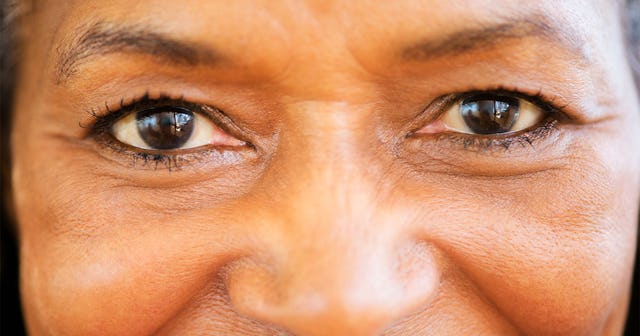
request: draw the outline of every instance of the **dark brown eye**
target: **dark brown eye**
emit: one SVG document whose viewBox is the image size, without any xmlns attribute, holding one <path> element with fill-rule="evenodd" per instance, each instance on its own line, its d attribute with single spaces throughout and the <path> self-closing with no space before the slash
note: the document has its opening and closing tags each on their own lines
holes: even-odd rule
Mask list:
<svg viewBox="0 0 640 336">
<path fill-rule="evenodd" d="M 513 127 L 519 116 L 519 109 L 520 105 L 518 99 L 504 96 L 486 95 L 478 95 L 463 100 L 460 106 L 460 112 L 463 119 L 469 129 L 476 134 L 493 134 L 511 132 Z"/>
<path fill-rule="evenodd" d="M 140 149 L 164 151 L 169 150 L 182 150 L 201 147 L 213 146 L 237 147 L 246 145 L 246 143 L 230 135 L 219 127 L 209 118 L 186 107 L 161 104 L 156 107 L 150 107 L 128 113 L 114 123 L 110 129 L 110 133 L 120 142 Z"/>
<path fill-rule="evenodd" d="M 505 93 L 476 93 L 457 100 L 437 119 L 415 132 L 425 134 L 432 134 L 450 132 L 481 135 L 492 135 L 518 132 L 536 126 L 549 114 L 539 106 L 525 99 Z"/>
<path fill-rule="evenodd" d="M 194 116 L 192 112 L 186 109 L 177 107 L 161 107 L 140 111 L 136 113 L 136 123 L 139 134 L 146 144 L 153 149 L 176 149 L 181 147 L 189 140 L 194 128 Z"/>
</svg>

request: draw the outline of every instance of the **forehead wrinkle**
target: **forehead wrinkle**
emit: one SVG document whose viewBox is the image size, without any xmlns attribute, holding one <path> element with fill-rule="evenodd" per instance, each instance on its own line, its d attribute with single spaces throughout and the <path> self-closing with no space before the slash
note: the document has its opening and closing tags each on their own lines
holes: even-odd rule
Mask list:
<svg viewBox="0 0 640 336">
<path fill-rule="evenodd" d="M 220 60 L 219 54 L 205 46 L 177 40 L 145 28 L 139 26 L 118 24 L 103 21 L 99 21 L 78 30 L 81 32 L 69 43 L 63 44 L 57 49 L 58 55 L 58 60 L 56 64 L 56 83 L 58 84 L 75 74 L 78 65 L 90 57 L 112 53 L 127 52 L 145 54 L 153 56 L 159 60 L 163 60 L 176 65 L 196 65 L 202 63 L 213 63 Z"/>
<path fill-rule="evenodd" d="M 574 54 L 580 59 L 587 62 L 591 61 L 587 50 L 584 38 L 565 25 L 554 24 L 541 15 L 532 15 L 534 16 L 511 18 L 498 18 L 497 23 L 478 23 L 479 28 L 467 28 L 436 39 L 422 41 L 403 50 L 401 55 L 404 59 L 415 60 L 425 60 L 444 57 L 449 57 L 486 49 L 499 48 L 500 44 L 519 39 L 533 38 L 540 38 Z"/>
</svg>

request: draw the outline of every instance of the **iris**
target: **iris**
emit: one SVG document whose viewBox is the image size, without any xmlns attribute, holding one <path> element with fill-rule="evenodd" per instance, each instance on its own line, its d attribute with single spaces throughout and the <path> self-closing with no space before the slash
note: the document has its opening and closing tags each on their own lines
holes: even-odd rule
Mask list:
<svg viewBox="0 0 640 336">
<path fill-rule="evenodd" d="M 460 112 L 466 124 L 474 133 L 481 134 L 488 134 L 505 133 L 510 131 L 518 118 L 519 112 L 519 102 L 517 98 L 502 96 L 480 95 L 467 98 L 462 103 L 460 107 Z"/>
<path fill-rule="evenodd" d="M 152 148 L 164 150 L 169 149 L 176 149 L 181 147 L 189 140 L 194 128 L 194 116 L 192 112 L 186 109 L 175 107 L 166 107 L 162 108 L 154 108 L 141 111 L 136 114 L 136 121 L 139 134 L 146 144 Z"/>
</svg>

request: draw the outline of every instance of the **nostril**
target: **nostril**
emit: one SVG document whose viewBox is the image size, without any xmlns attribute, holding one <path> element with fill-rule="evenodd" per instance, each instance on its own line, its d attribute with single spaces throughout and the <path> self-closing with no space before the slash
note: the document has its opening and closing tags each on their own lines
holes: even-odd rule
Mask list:
<svg viewBox="0 0 640 336">
<path fill-rule="evenodd" d="M 303 335 L 375 335 L 404 318 L 428 305 L 437 291 L 439 280 L 439 271 L 431 249 L 424 243 L 414 243 L 392 252 L 380 245 L 362 249 L 357 253 L 343 253 L 307 259 L 294 256 L 278 267 L 247 261 L 237 263 L 228 270 L 226 281 L 231 303 L 239 314 L 272 326 Z"/>
</svg>

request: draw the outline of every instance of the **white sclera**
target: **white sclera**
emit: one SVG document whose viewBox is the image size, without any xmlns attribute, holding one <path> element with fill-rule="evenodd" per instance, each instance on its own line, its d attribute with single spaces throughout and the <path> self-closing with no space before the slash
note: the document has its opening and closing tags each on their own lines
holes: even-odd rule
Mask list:
<svg viewBox="0 0 640 336">
<path fill-rule="evenodd" d="M 192 133 L 186 143 L 180 147 L 174 149 L 186 149 L 199 147 L 208 145 L 217 146 L 241 146 L 246 143 L 229 135 L 218 127 L 209 119 L 197 113 L 193 113 L 193 118 L 194 128 Z M 122 143 L 138 148 L 150 150 L 155 150 L 146 143 L 139 134 L 135 112 L 131 112 L 119 120 L 112 126 L 111 131 L 114 137 Z"/>
<path fill-rule="evenodd" d="M 519 104 L 519 115 L 512 128 L 509 132 L 501 133 L 499 134 L 506 134 L 516 132 L 530 128 L 541 122 L 545 116 L 545 112 L 540 108 L 533 104 L 523 99 L 518 98 Z M 467 125 L 462 116 L 461 109 L 461 103 L 455 103 L 450 109 L 446 111 L 440 119 L 448 130 L 462 133 L 475 134 Z"/>
</svg>

